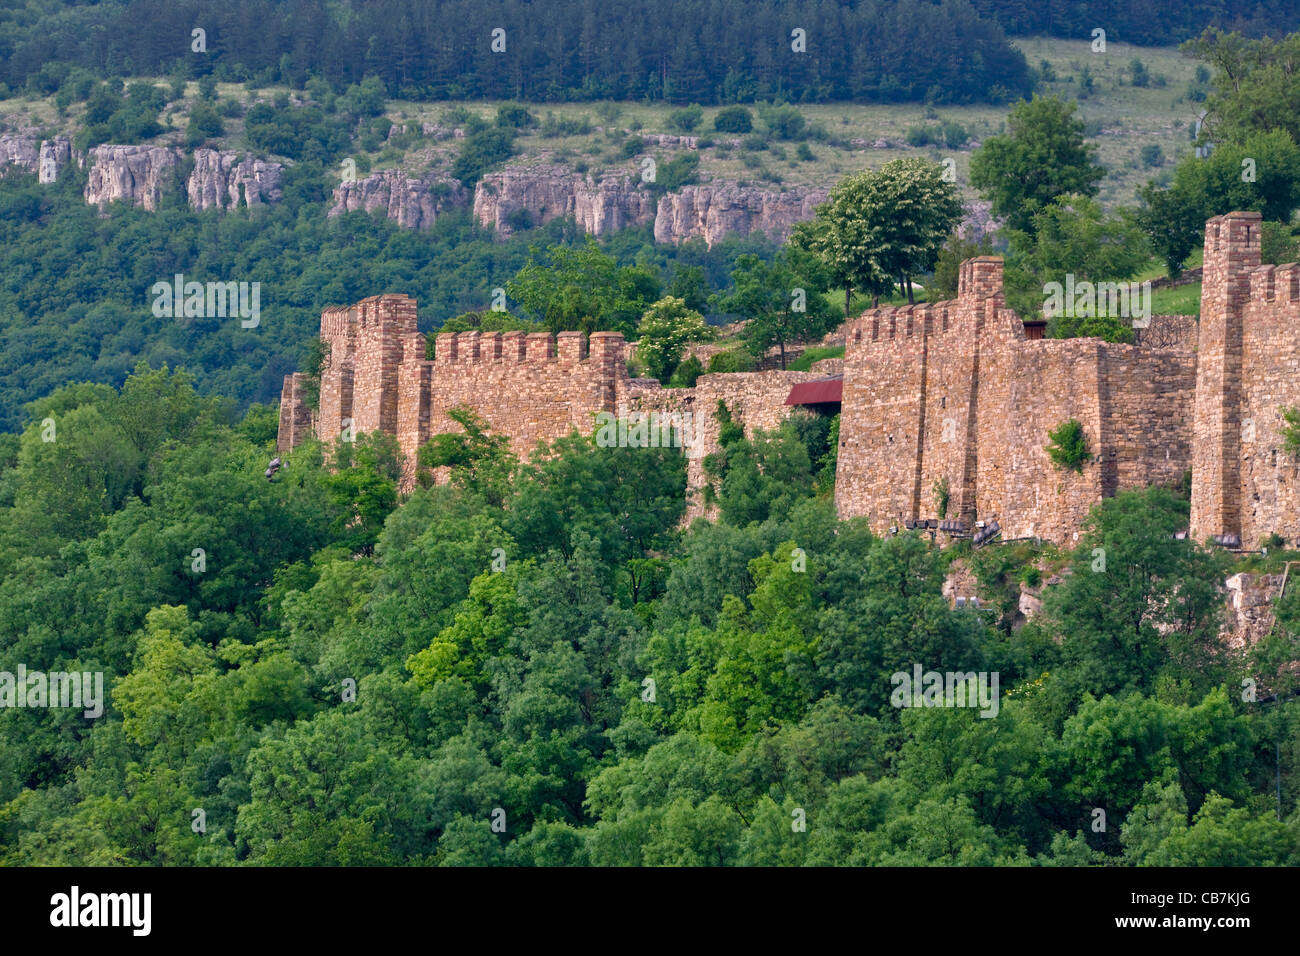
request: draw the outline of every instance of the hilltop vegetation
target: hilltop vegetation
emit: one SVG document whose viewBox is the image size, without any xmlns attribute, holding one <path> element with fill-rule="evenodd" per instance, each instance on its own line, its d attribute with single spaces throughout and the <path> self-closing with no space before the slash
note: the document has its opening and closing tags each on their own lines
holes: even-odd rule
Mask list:
<svg viewBox="0 0 1300 956">
<path fill-rule="evenodd" d="M 34 406 L 24 436 L 5 440 L 0 478 L 0 668 L 105 671 L 106 713 L 94 721 L 68 709 L 7 709 L 0 724 L 0 861 L 7 865 L 91 864 L 758 865 L 1256 865 L 1300 863 L 1295 710 L 1243 701 L 1241 677 L 1275 688 L 1299 650 L 1293 599 L 1277 631 L 1251 659 L 1218 643 L 1224 557 L 1171 534 L 1186 523 L 1188 503 L 1163 490 L 1126 493 L 1099 506 L 1073 552 L 1038 551 L 1025 543 L 942 553 L 914 534 L 876 538 L 858 521 L 838 522 L 818 470 L 828 446 L 826 429 L 800 419 L 771 434 L 729 434 L 715 472 L 722 522 L 679 529 L 685 464 L 676 449 L 602 448 L 575 433 L 521 472 L 489 441 L 458 462 L 449 485 L 420 488 L 399 508 L 391 444 L 361 435 L 336 472 L 322 468 L 318 445 L 300 447 L 272 482 L 261 474 L 272 451 L 274 413 L 258 407 L 236 424 L 221 403 L 199 398 L 182 375 L 139 370 L 121 390 L 70 386 Z M 1022 627 L 996 611 L 951 608 L 939 591 L 952 558 L 965 557 L 989 587 L 1012 589 L 1062 568 L 1065 580 L 1046 589 L 1043 615 Z M 1001 673 L 994 720 L 974 707 L 898 708 L 895 677 L 917 664 L 940 671 Z M 1281 741 L 1281 820 L 1273 804 L 1274 741 Z M 43 418 L 57 422 L 58 441 L 43 442 Z"/>
</svg>

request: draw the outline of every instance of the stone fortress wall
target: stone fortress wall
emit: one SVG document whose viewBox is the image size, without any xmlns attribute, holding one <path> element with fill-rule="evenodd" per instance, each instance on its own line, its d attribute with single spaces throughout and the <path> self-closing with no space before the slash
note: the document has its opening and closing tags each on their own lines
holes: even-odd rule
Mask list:
<svg viewBox="0 0 1300 956">
<path fill-rule="evenodd" d="M 1261 266 L 1259 214 L 1231 213 L 1207 222 L 1201 323 L 1195 331 L 1129 346 L 1092 339 L 1027 339 L 1022 321 L 1004 305 L 1001 259 L 982 256 L 962 264 L 957 299 L 941 303 L 870 310 L 844 326 L 843 396 L 835 504 L 841 517 L 865 516 L 878 531 L 924 521 L 956 521 L 966 533 L 997 521 L 1003 539 L 1035 537 L 1072 542 L 1091 506 L 1121 490 L 1155 484 L 1176 485 L 1192 470 L 1192 536 L 1228 535 L 1250 548 L 1271 533 L 1300 537 L 1300 466 L 1281 449 L 1281 407 L 1300 404 L 1300 266 Z M 701 376 L 693 389 L 671 389 L 627 376 L 625 342 L 619 333 L 530 334 L 469 332 L 437 335 L 434 361 L 425 360 L 425 338 L 417 331 L 415 301 L 403 295 L 381 295 L 323 312 L 321 334 L 330 354 L 321 377 L 319 411 L 314 415 L 303 403 L 301 373 L 285 378 L 278 448 L 284 454 L 311 435 L 331 443 L 350 421 L 354 433 L 378 430 L 396 436 L 407 459 L 406 487 L 412 486 L 414 453 L 431 435 L 458 428 L 446 413 L 458 405 L 470 406 L 522 456 L 570 431 L 592 432 L 597 412 L 690 412 L 700 440 L 687 464 L 691 516 L 709 514 L 698 493 L 704 483 L 703 456 L 717 449 L 718 424 L 712 415 L 721 399 L 746 430 L 775 427 L 795 408 L 784 403 L 792 385 L 824 377 L 826 372 L 717 373 Z M 1081 422 L 1094 458 L 1079 473 L 1056 470 L 1047 456 L 1048 432 L 1071 417 Z M 939 488 L 947 484 L 947 510 L 941 514 Z"/>
</svg>

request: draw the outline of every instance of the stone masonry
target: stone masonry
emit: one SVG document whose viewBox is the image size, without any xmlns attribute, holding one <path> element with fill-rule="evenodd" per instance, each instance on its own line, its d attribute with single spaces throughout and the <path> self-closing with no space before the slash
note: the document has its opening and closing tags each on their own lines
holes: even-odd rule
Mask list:
<svg viewBox="0 0 1300 956">
<path fill-rule="evenodd" d="M 962 264 L 956 300 L 921 306 L 871 310 L 847 326 L 840 448 L 836 484 L 837 507 L 842 517 L 865 516 L 879 529 L 904 525 L 909 520 L 957 520 L 973 531 L 977 521 L 998 522 L 1004 539 L 1038 536 L 1059 541 L 1072 540 L 1091 506 L 1122 489 L 1156 483 L 1175 484 L 1191 464 L 1192 426 L 1191 406 L 1196 374 L 1194 353 L 1176 350 L 1154 350 L 1091 339 L 1026 339 L 1021 319 L 1004 305 L 1001 258 L 979 257 Z M 1048 432 L 1070 418 L 1081 422 L 1094 457 L 1079 473 L 1058 471 L 1047 456 Z M 947 483 L 947 508 L 942 514 L 939 488 Z"/>
<path fill-rule="evenodd" d="M 1261 216 L 1257 213 L 1234 212 L 1208 221 L 1206 231 L 1195 415 L 1197 442 L 1194 452 L 1191 524 L 1195 536 L 1226 535 L 1238 537 L 1243 547 L 1252 548 L 1274 532 L 1291 540 L 1300 535 L 1300 469 L 1295 458 L 1283 451 L 1283 409 L 1300 403 L 1300 265 L 1260 265 Z"/>
<path fill-rule="evenodd" d="M 1003 539 L 1038 537 L 1069 544 L 1094 504 L 1122 490 L 1155 484 L 1176 485 L 1192 471 L 1191 536 L 1231 535 L 1249 549 L 1271 533 L 1300 538 L 1300 465 L 1282 449 L 1282 410 L 1300 400 L 1300 267 L 1260 265 L 1258 213 L 1230 213 L 1207 222 L 1200 329 L 1133 346 L 1092 339 L 1027 339 L 1021 319 L 1004 305 L 1001 258 L 981 257 L 962 263 L 957 298 L 948 302 L 870 310 L 844 326 L 843 395 L 836 501 L 841 517 L 865 516 L 878 531 L 928 519 L 961 521 L 967 531 L 997 521 Z M 412 298 L 386 294 L 324 311 L 320 333 L 329 353 L 321 378 L 319 410 L 314 416 L 303 401 L 301 374 L 285 379 L 278 446 L 285 453 L 310 435 L 332 443 L 350 423 L 354 432 L 380 431 L 396 436 L 407 461 L 406 487 L 413 485 L 415 452 L 431 435 L 458 428 L 446 413 L 461 404 L 472 408 L 522 456 L 573 429 L 590 434 L 597 411 L 691 411 L 704 440 L 688 465 L 692 515 L 708 514 L 697 495 L 704 482 L 702 455 L 716 450 L 718 427 L 713 414 L 720 399 L 747 431 L 774 427 L 794 410 L 783 403 L 792 385 L 827 374 L 776 371 L 702 376 L 693 389 L 663 389 L 654 381 L 628 378 L 625 341 L 618 333 L 579 334 L 467 333 L 437 335 L 434 361 L 427 361 Z M 1047 458 L 1048 432 L 1072 417 L 1082 424 L 1093 457 L 1079 472 L 1060 471 Z M 941 488 L 947 486 L 947 510 L 940 514 Z"/>
</svg>

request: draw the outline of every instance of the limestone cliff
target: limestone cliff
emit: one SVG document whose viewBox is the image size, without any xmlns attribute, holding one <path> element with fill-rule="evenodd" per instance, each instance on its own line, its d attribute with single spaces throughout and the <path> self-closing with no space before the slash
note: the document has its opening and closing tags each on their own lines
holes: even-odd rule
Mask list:
<svg viewBox="0 0 1300 956">
<path fill-rule="evenodd" d="M 72 156 L 71 142 L 67 136 L 57 136 L 53 139 L 41 141 L 38 165 L 38 179 L 41 184 L 55 183 L 61 171 L 71 162 Z"/>
<path fill-rule="evenodd" d="M 485 175 L 476 188 L 474 199 L 474 216 L 479 223 L 506 236 L 520 223 L 539 225 L 556 218 L 572 216 L 584 232 L 599 236 L 630 227 L 650 223 L 653 218 L 653 200 L 648 190 L 627 175 L 605 177 L 599 183 L 559 165 L 534 168 L 515 168 Z"/>
<path fill-rule="evenodd" d="M 282 195 L 282 164 L 254 158 L 241 158 L 236 152 L 199 149 L 194 151 L 194 166 L 187 182 L 188 203 L 195 209 L 219 208 L 224 210 L 245 203 L 249 206 L 278 201 Z"/>
<path fill-rule="evenodd" d="M 827 190 L 803 188 L 782 192 L 723 183 L 683 187 L 679 192 L 667 194 L 660 199 L 654 229 L 656 242 L 677 243 L 700 236 L 710 246 L 730 234 L 764 233 L 777 241 L 784 241 L 795 223 L 812 218 L 816 206 L 826 200 Z"/>
<path fill-rule="evenodd" d="M 450 210 L 468 206 L 469 194 L 460 184 L 432 177 L 412 178 L 401 170 L 387 169 L 358 180 L 342 183 L 334 189 L 333 202 L 328 215 L 335 216 L 345 212 L 381 210 L 400 226 L 418 229 L 430 228 L 438 216 Z"/>
<path fill-rule="evenodd" d="M 0 138 L 0 166 L 17 166 L 28 171 L 34 171 L 37 167 L 39 152 L 37 140 L 32 137 L 19 134 L 2 134 Z"/>
<path fill-rule="evenodd" d="M 181 149 L 144 145 L 101 145 L 90 150 L 89 158 L 91 166 L 84 194 L 87 202 L 100 205 L 117 200 L 126 201 L 152 211 L 157 210 L 161 196 L 182 156 Z"/>
</svg>

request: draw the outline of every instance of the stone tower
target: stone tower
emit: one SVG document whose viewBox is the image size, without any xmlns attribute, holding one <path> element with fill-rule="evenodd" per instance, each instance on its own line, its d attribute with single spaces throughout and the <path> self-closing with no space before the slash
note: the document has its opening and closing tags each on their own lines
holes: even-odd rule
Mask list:
<svg viewBox="0 0 1300 956">
<path fill-rule="evenodd" d="M 1212 535 L 1242 535 L 1240 470 L 1242 405 L 1243 318 L 1251 293 L 1250 273 L 1261 265 L 1261 215 L 1257 212 L 1232 212 L 1209 220 L 1206 225 L 1193 426 L 1191 528 L 1192 536 L 1200 540 Z"/>
</svg>

